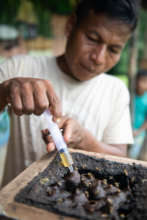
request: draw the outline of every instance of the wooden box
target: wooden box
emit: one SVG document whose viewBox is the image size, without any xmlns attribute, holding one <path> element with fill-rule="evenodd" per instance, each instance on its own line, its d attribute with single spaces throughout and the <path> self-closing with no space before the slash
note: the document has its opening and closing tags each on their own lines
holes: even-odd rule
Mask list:
<svg viewBox="0 0 147 220">
<path fill-rule="evenodd" d="M 75 218 L 68 217 L 64 217 L 41 209 L 15 202 L 14 199 L 17 193 L 23 188 L 36 176 L 45 169 L 54 158 L 56 154 L 46 154 L 46 155 L 42 157 L 39 161 L 35 162 L 29 167 L 26 169 L 18 176 L 11 182 L 0 191 L 0 214 L 4 214 L 7 216 L 12 217 L 16 219 L 23 220 L 44 220 L 48 219 L 55 220 L 74 220 Z M 147 167 L 147 162 L 134 160 L 126 158 L 107 155 L 97 153 L 89 152 L 78 150 L 69 150 L 72 152 L 76 152 L 96 157 L 96 158 L 100 159 L 102 158 L 111 161 L 127 164 L 133 164 L 133 163 Z"/>
</svg>

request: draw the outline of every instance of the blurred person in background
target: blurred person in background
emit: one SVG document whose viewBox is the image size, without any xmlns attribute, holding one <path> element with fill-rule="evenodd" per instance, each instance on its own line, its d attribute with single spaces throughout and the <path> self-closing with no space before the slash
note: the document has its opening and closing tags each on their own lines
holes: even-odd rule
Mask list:
<svg viewBox="0 0 147 220">
<path fill-rule="evenodd" d="M 6 59 L 16 55 L 24 54 L 28 53 L 23 45 L 23 40 L 16 28 L 6 25 L 0 25 L 0 55 L 1 59 L 0 62 L 1 62 Z"/>
<path fill-rule="evenodd" d="M 136 81 L 135 94 L 133 103 L 134 103 L 133 125 L 134 143 L 134 145 L 130 148 L 129 153 L 129 155 L 131 158 L 138 159 L 143 146 L 144 140 L 146 135 L 147 125 L 147 70 L 140 70 L 136 76 Z"/>
</svg>

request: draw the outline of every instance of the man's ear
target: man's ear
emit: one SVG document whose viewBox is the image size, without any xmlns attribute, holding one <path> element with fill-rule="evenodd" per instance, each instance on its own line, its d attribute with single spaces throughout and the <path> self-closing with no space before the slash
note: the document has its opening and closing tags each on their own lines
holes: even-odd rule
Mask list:
<svg viewBox="0 0 147 220">
<path fill-rule="evenodd" d="M 75 27 L 77 22 L 77 18 L 76 14 L 72 14 L 68 19 L 65 27 L 65 34 L 67 38 L 71 35 L 72 32 Z"/>
</svg>

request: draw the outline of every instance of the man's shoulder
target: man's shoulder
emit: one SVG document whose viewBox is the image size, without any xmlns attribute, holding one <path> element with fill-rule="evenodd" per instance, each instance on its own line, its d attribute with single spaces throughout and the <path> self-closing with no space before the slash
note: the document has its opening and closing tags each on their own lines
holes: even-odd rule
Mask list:
<svg viewBox="0 0 147 220">
<path fill-rule="evenodd" d="M 53 57 L 43 56 L 34 56 L 27 54 L 29 55 L 17 55 L 10 58 L 6 60 L 2 63 L 2 66 L 9 65 L 18 66 L 24 64 L 22 65 L 27 65 L 27 67 L 30 67 L 31 64 L 35 64 L 38 65 L 44 63 L 51 63 L 53 61 Z"/>
<path fill-rule="evenodd" d="M 122 80 L 115 76 L 110 75 L 106 73 L 104 73 L 100 76 L 102 81 L 107 87 L 108 85 L 108 88 L 112 88 L 118 90 L 128 90 L 126 85 L 125 84 Z M 98 80 L 98 77 L 97 78 Z"/>
<path fill-rule="evenodd" d="M 104 85 L 102 86 L 101 86 L 106 94 L 110 94 L 112 100 L 116 100 L 115 101 L 120 99 L 121 100 L 128 100 L 128 103 L 130 98 L 128 87 L 127 89 L 127 87 L 123 81 L 117 77 L 104 73 L 103 75 L 102 73 L 102 76 L 101 81 L 102 79 L 101 85 Z"/>
<path fill-rule="evenodd" d="M 1 75 L 3 75 L 2 79 L 3 81 L 9 79 L 9 78 L 20 77 L 44 77 L 44 76 L 48 71 L 49 68 L 55 65 L 55 63 L 53 57 L 43 56 L 38 56 L 38 57 L 27 55 L 21 55 L 19 56 L 15 56 L 10 59 L 8 59 L 3 63 L 0 65 L 0 69 Z"/>
</svg>

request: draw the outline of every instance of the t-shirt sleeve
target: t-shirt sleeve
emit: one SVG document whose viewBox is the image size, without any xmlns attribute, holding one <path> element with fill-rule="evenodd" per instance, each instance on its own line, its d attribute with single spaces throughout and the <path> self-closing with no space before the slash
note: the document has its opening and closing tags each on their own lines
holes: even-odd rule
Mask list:
<svg viewBox="0 0 147 220">
<path fill-rule="evenodd" d="M 113 102 L 114 107 L 108 124 L 104 132 L 103 138 L 103 142 L 109 144 L 132 144 L 133 142 L 133 138 L 130 113 L 129 106 L 130 99 L 129 94 L 129 93 L 124 84 L 120 89 L 114 103 Z"/>
<path fill-rule="evenodd" d="M 22 68 L 23 70 L 23 62 L 21 61 L 22 59 L 17 56 L 15 57 L 13 57 L 6 60 L 1 64 L 0 65 L 0 83 L 1 83 L 7 80 L 15 77 L 19 77 L 20 76 L 20 72 Z"/>
<path fill-rule="evenodd" d="M 20 56 L 15 56 L 11 58 L 6 60 L 1 64 L 0 65 L 0 83 L 1 83 L 9 79 L 17 77 L 34 77 L 38 75 L 40 73 L 39 58 L 32 57 L 28 55 L 18 55 Z M 36 65 L 37 64 L 39 65 Z"/>
</svg>

